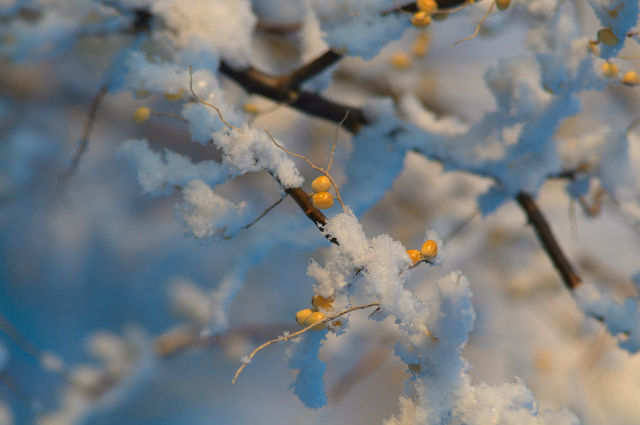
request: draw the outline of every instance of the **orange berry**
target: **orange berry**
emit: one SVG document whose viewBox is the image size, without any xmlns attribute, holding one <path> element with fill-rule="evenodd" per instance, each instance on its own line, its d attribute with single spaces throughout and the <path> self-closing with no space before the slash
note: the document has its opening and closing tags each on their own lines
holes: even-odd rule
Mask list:
<svg viewBox="0 0 640 425">
<path fill-rule="evenodd" d="M 326 176 L 323 175 L 316 178 L 312 181 L 312 190 L 317 193 L 323 192 L 327 192 L 331 187 L 331 183 L 330 179 Z"/>
<path fill-rule="evenodd" d="M 257 114 L 259 113 L 259 109 L 255 104 L 251 103 L 245 103 L 243 106 L 244 113 L 245 112 L 249 114 Z"/>
<path fill-rule="evenodd" d="M 141 123 L 149 119 L 151 115 L 151 111 L 150 108 L 146 107 L 140 107 L 135 110 L 133 117 L 134 119 L 137 123 Z"/>
<path fill-rule="evenodd" d="M 496 5 L 499 10 L 505 10 L 510 6 L 511 0 L 496 0 Z"/>
<path fill-rule="evenodd" d="M 327 209 L 331 207 L 334 203 L 333 196 L 328 192 L 319 192 L 312 195 L 312 201 L 315 207 L 319 209 Z"/>
<path fill-rule="evenodd" d="M 415 40 L 412 45 L 412 52 L 414 56 L 419 57 L 424 57 L 428 51 L 429 47 L 430 39 L 428 33 L 422 32 Z"/>
<path fill-rule="evenodd" d="M 411 249 L 406 251 L 413 264 L 417 263 L 423 259 L 422 255 L 419 250 L 413 249 Z"/>
<path fill-rule="evenodd" d="M 399 52 L 392 55 L 390 59 L 391 65 L 395 68 L 399 70 L 403 70 L 409 68 L 411 64 L 411 59 L 405 52 Z"/>
<path fill-rule="evenodd" d="M 316 323 L 320 322 L 326 318 L 325 314 L 321 312 L 313 312 L 306 320 L 304 325 L 305 327 L 313 324 Z M 320 330 L 324 328 L 325 326 L 323 323 L 322 325 L 318 325 L 313 327 L 312 330 Z"/>
<path fill-rule="evenodd" d="M 628 71 L 623 75 L 622 82 L 623 84 L 632 86 L 640 84 L 640 78 L 636 72 L 634 71 Z"/>
<path fill-rule="evenodd" d="M 425 257 L 426 258 L 433 258 L 437 256 L 438 251 L 438 247 L 437 243 L 433 240 L 428 240 L 423 243 L 423 244 L 420 251 L 421 255 Z"/>
<path fill-rule="evenodd" d="M 303 309 L 298 311 L 296 314 L 296 319 L 297 323 L 301 326 L 307 326 L 305 324 L 309 317 L 311 316 L 313 312 L 312 310 L 307 308 L 308 309 Z"/>
<path fill-rule="evenodd" d="M 437 11 L 438 7 L 437 1 L 433 0 L 419 0 L 416 2 L 419 10 L 426 13 L 430 15 Z"/>
<path fill-rule="evenodd" d="M 411 23 L 416 27 L 422 28 L 428 26 L 431 22 L 431 16 L 425 12 L 424 11 L 420 11 L 413 14 L 413 15 L 411 19 Z"/>
<path fill-rule="evenodd" d="M 602 71 L 605 76 L 611 78 L 617 76 L 619 70 L 616 64 L 608 61 L 602 64 Z"/>
</svg>

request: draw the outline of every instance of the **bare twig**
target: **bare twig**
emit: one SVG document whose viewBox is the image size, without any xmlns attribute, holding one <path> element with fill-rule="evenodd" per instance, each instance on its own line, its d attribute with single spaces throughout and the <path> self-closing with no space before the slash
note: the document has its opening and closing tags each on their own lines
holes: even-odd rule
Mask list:
<svg viewBox="0 0 640 425">
<path fill-rule="evenodd" d="M 275 138 L 271 134 L 271 133 L 266 130 L 265 131 L 269 136 L 274 144 L 279 148 L 288 154 L 292 156 L 297 157 L 304 160 L 309 166 L 318 171 L 328 178 L 330 182 L 336 193 L 336 196 L 343 210 L 346 210 L 346 207 L 343 201 L 339 190 L 337 185 L 332 177 L 328 171 L 324 168 L 317 165 L 312 161 L 305 156 L 288 150 L 283 146 L 277 142 Z"/>
<path fill-rule="evenodd" d="M 337 146 L 339 135 L 339 130 L 342 125 L 347 118 L 349 113 L 349 111 L 347 111 L 344 117 L 340 123 L 336 126 L 336 129 L 334 141 L 331 147 L 327 168 L 326 169 L 328 174 L 330 171 L 333 163 L 335 152 Z"/>
<path fill-rule="evenodd" d="M 249 363 L 255 356 L 258 353 L 269 346 L 280 342 L 284 342 L 302 335 L 313 328 L 321 326 L 342 316 L 354 311 L 365 309 L 376 306 L 377 307 L 381 304 L 376 302 L 368 304 L 351 307 L 343 311 L 327 317 L 323 320 L 309 325 L 297 331 L 286 333 L 276 338 L 267 341 L 253 350 L 242 364 L 236 371 L 232 380 L 232 384 L 236 383 L 239 376 Z"/>
<path fill-rule="evenodd" d="M 60 176 L 60 182 L 64 188 L 65 183 L 75 174 L 82 157 L 86 151 L 89 145 L 91 135 L 94 125 L 99 107 L 108 92 L 108 85 L 104 83 L 93 98 L 89 108 L 82 135 L 77 149 L 73 156 L 70 164 L 64 173 Z"/>
<path fill-rule="evenodd" d="M 279 199 L 267 208 L 255 219 L 251 222 L 244 226 L 243 225 L 243 229 L 248 229 L 258 222 L 261 219 L 265 216 L 285 199 L 287 195 L 286 192 Z"/>
<path fill-rule="evenodd" d="M 340 402 L 353 387 L 378 369 L 389 357 L 391 352 L 384 340 L 383 343 L 373 348 L 363 356 L 360 359 L 353 368 L 352 368 L 335 383 L 329 392 L 329 396 L 332 402 L 336 403 Z"/>
<path fill-rule="evenodd" d="M 496 4 L 496 0 L 493 0 L 489 7 L 483 16 L 477 24 L 472 34 L 462 39 L 455 42 L 454 45 L 456 46 L 463 42 L 471 40 L 477 37 L 483 24 L 489 16 L 493 10 Z"/>
<path fill-rule="evenodd" d="M 230 129 L 234 129 L 235 127 L 225 120 L 219 108 L 212 104 L 201 99 L 195 92 L 193 88 L 193 71 L 191 65 L 189 67 L 189 88 L 191 93 L 193 97 L 197 102 L 209 107 L 215 110 L 220 120 Z"/>
</svg>

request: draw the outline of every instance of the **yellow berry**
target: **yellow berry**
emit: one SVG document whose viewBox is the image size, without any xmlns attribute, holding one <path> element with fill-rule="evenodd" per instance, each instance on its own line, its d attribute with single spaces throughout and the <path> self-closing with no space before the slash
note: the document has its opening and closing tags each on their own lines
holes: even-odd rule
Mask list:
<svg viewBox="0 0 640 425">
<path fill-rule="evenodd" d="M 426 13 L 430 15 L 437 11 L 438 7 L 437 1 L 433 0 L 419 0 L 416 2 L 419 10 Z"/>
<path fill-rule="evenodd" d="M 320 295 L 314 295 L 312 298 L 312 306 L 319 310 L 324 310 L 326 311 L 331 310 L 334 301 L 334 297 L 324 297 Z"/>
<path fill-rule="evenodd" d="M 306 320 L 304 325 L 305 327 L 316 323 L 320 322 L 326 318 L 325 314 L 321 312 L 313 312 L 312 314 L 308 316 Z M 313 327 L 312 330 L 318 330 L 322 329 L 326 326 L 324 324 L 322 325 L 318 325 Z"/>
<path fill-rule="evenodd" d="M 496 5 L 499 10 L 505 10 L 510 6 L 511 0 L 496 0 Z"/>
<path fill-rule="evenodd" d="M 622 79 L 622 83 L 628 85 L 636 85 L 640 84 L 640 78 L 636 72 L 634 71 L 629 71 L 624 74 Z"/>
<path fill-rule="evenodd" d="M 312 315 L 313 311 L 312 310 L 307 308 L 308 309 L 303 309 L 298 311 L 296 314 L 296 322 L 301 326 L 307 326 L 305 324 L 308 318 Z"/>
<path fill-rule="evenodd" d="M 176 101 L 182 99 L 182 98 L 184 94 L 184 90 L 182 89 L 177 90 L 179 91 L 173 92 L 166 92 L 164 95 L 165 99 L 169 101 Z"/>
<path fill-rule="evenodd" d="M 421 255 L 425 257 L 426 258 L 433 258 L 437 256 L 438 251 L 438 247 L 437 243 L 433 240 L 428 240 L 423 243 L 423 244 L 420 251 Z"/>
<path fill-rule="evenodd" d="M 394 53 L 391 57 L 391 65 L 395 68 L 401 70 L 407 69 L 411 64 L 411 59 L 406 53 L 402 52 Z"/>
<path fill-rule="evenodd" d="M 428 51 L 429 45 L 429 36 L 427 32 L 421 32 L 421 34 L 417 37 L 412 46 L 412 52 L 414 56 L 419 57 L 424 57 Z"/>
<path fill-rule="evenodd" d="M 319 192 L 312 195 L 312 201 L 315 207 L 321 209 L 327 209 L 331 207 L 334 203 L 333 196 L 328 192 Z"/>
<path fill-rule="evenodd" d="M 138 123 L 141 123 L 147 120 L 148 120 L 151 115 L 151 111 L 150 108 L 146 107 L 143 106 L 136 109 L 133 116 L 134 120 Z"/>
<path fill-rule="evenodd" d="M 598 41 L 606 45 L 610 46 L 614 46 L 618 44 L 620 39 L 616 36 L 610 28 L 603 28 L 598 31 L 597 36 Z"/>
<path fill-rule="evenodd" d="M 412 15 L 411 22 L 415 27 L 420 27 L 420 28 L 428 26 L 431 22 L 431 16 L 427 13 L 423 11 L 419 11 Z"/>
<path fill-rule="evenodd" d="M 255 104 L 251 103 L 245 103 L 243 106 L 244 113 L 245 112 L 251 114 L 257 114 L 259 113 L 259 109 Z"/>
<path fill-rule="evenodd" d="M 312 189 L 314 193 L 327 192 L 331 188 L 331 184 L 330 179 L 326 176 L 323 175 L 316 178 L 312 181 Z"/>
<path fill-rule="evenodd" d="M 607 61 L 602 64 L 602 71 L 605 76 L 611 78 L 617 76 L 617 75 L 619 71 L 617 66 L 615 63 L 609 62 Z"/>
<path fill-rule="evenodd" d="M 413 265 L 417 263 L 423 259 L 422 255 L 419 250 L 413 249 L 411 249 L 406 251 Z"/>
</svg>

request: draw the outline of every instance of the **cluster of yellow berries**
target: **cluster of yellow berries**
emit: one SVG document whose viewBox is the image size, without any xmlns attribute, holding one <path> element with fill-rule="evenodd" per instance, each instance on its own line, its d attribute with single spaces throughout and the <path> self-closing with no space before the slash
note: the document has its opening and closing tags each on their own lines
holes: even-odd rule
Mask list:
<svg viewBox="0 0 640 425">
<path fill-rule="evenodd" d="M 326 311 L 331 309 L 333 304 L 333 297 L 325 297 L 318 295 L 312 296 L 312 309 L 307 308 L 300 310 L 296 313 L 296 320 L 299 325 L 303 327 L 306 327 L 325 320 L 327 316 L 319 310 L 324 310 Z M 314 330 L 321 330 L 326 326 L 324 325 L 317 325 L 310 329 Z"/>
<path fill-rule="evenodd" d="M 330 180 L 327 176 L 323 175 L 316 178 L 312 181 L 312 189 L 314 193 L 312 196 L 312 201 L 314 206 L 319 209 L 328 209 L 333 205 L 334 201 L 332 194 L 329 191 L 332 185 Z"/>
<path fill-rule="evenodd" d="M 438 245 L 436 241 L 430 239 L 424 242 L 420 250 L 414 249 L 410 249 L 406 251 L 413 264 L 417 263 L 424 260 L 428 260 L 432 259 L 436 257 L 438 253 Z"/>
</svg>

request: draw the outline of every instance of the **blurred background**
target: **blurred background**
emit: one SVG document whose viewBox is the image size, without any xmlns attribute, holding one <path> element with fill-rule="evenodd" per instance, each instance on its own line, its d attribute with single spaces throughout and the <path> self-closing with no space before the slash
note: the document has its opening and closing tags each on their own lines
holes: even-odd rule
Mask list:
<svg viewBox="0 0 640 425">
<path fill-rule="evenodd" d="M 123 140 L 146 138 L 154 150 L 166 148 L 185 155 L 195 162 L 220 159 L 218 153 L 191 141 L 187 126 L 173 115 L 180 114 L 181 103 L 158 96 L 140 98 L 129 92 L 107 93 L 98 108 L 88 147 L 71 178 L 62 178 L 76 154 L 92 103 L 117 55 L 131 43 L 131 35 L 82 36 L 71 46 L 55 53 L 55 42 L 20 58 L 0 57 L 0 424 L 272 424 L 381 423 L 397 411 L 397 398 L 410 374 L 393 353 L 393 342 L 384 325 L 354 313 L 355 330 L 347 337 L 330 335 L 321 352 L 330 404 L 320 409 L 307 409 L 288 388 L 293 378 L 285 357 L 286 344 L 278 344 L 262 352 L 233 386 L 230 381 L 243 356 L 256 345 L 287 330 L 296 330 L 295 312 L 309 305 L 314 281 L 305 273 L 311 257 L 321 262 L 329 244 L 288 198 L 258 223 L 229 240 L 197 240 L 187 235 L 175 211 L 180 195 L 170 190 L 158 197 L 142 194 L 133 165 L 118 151 Z M 465 353 L 475 380 L 495 384 L 522 379 L 544 407 L 570 407 L 585 424 L 640 424 L 640 360 L 617 349 L 615 340 L 593 321 L 584 319 L 547 258 L 521 210 L 512 202 L 486 218 L 476 213 L 476 200 L 491 182 L 468 174 L 444 172 L 440 164 L 410 152 L 392 188 L 361 217 L 368 236 L 387 233 L 409 248 L 420 246 L 428 228 L 446 237 L 465 222 L 469 223 L 442 246 L 444 260 L 437 270 L 423 266 L 413 271 L 409 284 L 418 293 L 438 276 L 459 268 L 470 280 L 478 319 Z M 485 9 L 479 6 L 457 13 L 425 30 L 409 29 L 401 40 L 389 43 L 372 61 L 347 58 L 336 69 L 326 96 L 357 107 L 374 95 L 396 99 L 410 91 L 437 116 L 450 116 L 470 124 L 496 106 L 482 78 L 487 68 L 502 58 L 525 54 L 528 17 L 516 8 L 489 17 L 476 39 L 453 46 L 455 42 L 471 34 Z M 594 184 L 584 199 L 592 211 L 567 197 L 565 181 L 550 181 L 544 185 L 538 200 L 563 247 L 584 279 L 624 297 L 637 295 L 631 276 L 639 272 L 640 236 L 637 223 Z M 325 162 L 331 142 L 338 137 L 334 174 L 340 183 L 345 179 L 344 167 L 353 148 L 350 135 L 336 126 L 247 94 L 233 82 L 222 79 L 230 104 L 255 104 L 260 111 L 252 123 L 272 132 L 295 152 L 303 152 L 319 164 Z M 254 0 L 256 67 L 274 74 L 288 72 L 301 55 L 299 38 L 301 11 L 285 1 Z M 584 111 L 564 123 L 557 136 L 568 158 L 581 148 L 579 135 L 602 124 L 626 127 L 639 109 L 638 89 L 613 84 L 607 90 L 583 94 Z M 259 212 L 280 198 L 280 188 L 265 172 L 238 177 L 215 190 L 236 202 L 247 200 Z M 201 340 L 196 337 L 211 304 L 205 298 L 227 281 L 235 288 L 229 307 L 229 329 L 222 334 Z M 37 28 L 46 22 L 27 7 L 23 13 L 0 15 L 0 26 L 18 18 Z M 574 7 L 585 33 L 598 26 L 584 0 L 576 0 Z M 139 106 L 150 106 L 155 115 L 140 125 L 132 115 Z M 315 177 L 314 171 L 296 161 L 307 182 Z M 409 58 L 409 66 L 397 66 L 399 53 Z M 296 234 L 280 235 L 289 221 Z M 15 2 L 5 0 L 0 5 L 8 11 Z M 634 43 L 623 54 L 637 53 Z"/>
</svg>

